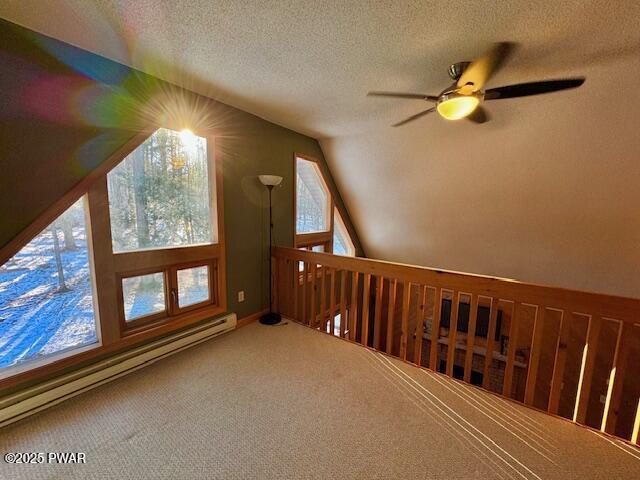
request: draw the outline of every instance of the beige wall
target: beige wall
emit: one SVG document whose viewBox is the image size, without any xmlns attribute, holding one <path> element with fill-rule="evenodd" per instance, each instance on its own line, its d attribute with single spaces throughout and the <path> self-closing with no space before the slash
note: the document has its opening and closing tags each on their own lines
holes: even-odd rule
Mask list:
<svg viewBox="0 0 640 480">
<path fill-rule="evenodd" d="M 569 288 L 640 297 L 640 91 L 635 83 L 640 76 L 640 65 L 635 57 L 628 57 L 586 69 L 567 71 L 567 76 L 582 73 L 588 79 L 581 89 L 543 96 L 485 103 L 494 120 L 481 126 L 465 122 L 449 123 L 434 115 L 400 128 L 386 128 L 361 134 L 322 140 L 321 144 L 369 257 L 469 272 L 499 276 Z M 407 114 L 422 107 L 419 103 L 406 106 Z"/>
</svg>

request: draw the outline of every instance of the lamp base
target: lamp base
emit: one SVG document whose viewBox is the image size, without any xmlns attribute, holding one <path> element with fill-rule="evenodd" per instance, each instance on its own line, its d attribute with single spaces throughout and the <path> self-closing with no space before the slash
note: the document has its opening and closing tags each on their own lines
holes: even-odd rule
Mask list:
<svg viewBox="0 0 640 480">
<path fill-rule="evenodd" d="M 274 325 L 280 322 L 281 320 L 281 315 L 277 313 L 270 312 L 261 316 L 259 321 L 261 324 L 268 325 Z"/>
</svg>

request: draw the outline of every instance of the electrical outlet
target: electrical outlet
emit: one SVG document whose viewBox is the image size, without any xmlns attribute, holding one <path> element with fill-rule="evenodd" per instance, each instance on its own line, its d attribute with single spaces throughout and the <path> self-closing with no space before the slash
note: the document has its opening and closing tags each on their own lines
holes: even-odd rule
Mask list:
<svg viewBox="0 0 640 480">
<path fill-rule="evenodd" d="M 245 298 L 245 292 L 243 291 L 239 291 L 238 294 L 238 302 L 244 302 Z"/>
</svg>

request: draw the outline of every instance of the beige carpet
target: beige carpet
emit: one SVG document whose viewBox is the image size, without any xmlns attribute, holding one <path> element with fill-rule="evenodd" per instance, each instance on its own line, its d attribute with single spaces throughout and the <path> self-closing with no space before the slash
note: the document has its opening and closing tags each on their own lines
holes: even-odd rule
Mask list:
<svg viewBox="0 0 640 480">
<path fill-rule="evenodd" d="M 254 324 L 183 352 L 0 431 L 0 452 L 86 452 L 86 465 L 9 465 L 0 461 L 0 476 L 4 479 L 145 479 L 331 479 L 340 478 L 363 479 L 628 479 L 640 479 L 640 451 L 621 442 L 611 440 L 574 425 L 519 406 L 438 375 L 421 370 L 307 328 L 292 323 L 274 328 Z"/>
</svg>

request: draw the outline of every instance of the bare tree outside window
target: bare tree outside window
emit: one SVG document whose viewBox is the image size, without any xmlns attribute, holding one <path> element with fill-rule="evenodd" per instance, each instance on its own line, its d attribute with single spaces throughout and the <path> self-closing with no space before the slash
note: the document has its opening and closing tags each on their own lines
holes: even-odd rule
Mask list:
<svg viewBox="0 0 640 480">
<path fill-rule="evenodd" d="M 207 150 L 207 140 L 188 132 L 179 132 L 160 128 L 107 175 L 112 238 L 114 252 L 132 251 L 154 248 L 167 248 L 211 243 L 216 241 L 216 231 L 211 210 L 211 198 Z"/>
</svg>

